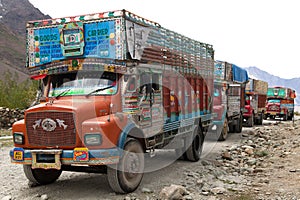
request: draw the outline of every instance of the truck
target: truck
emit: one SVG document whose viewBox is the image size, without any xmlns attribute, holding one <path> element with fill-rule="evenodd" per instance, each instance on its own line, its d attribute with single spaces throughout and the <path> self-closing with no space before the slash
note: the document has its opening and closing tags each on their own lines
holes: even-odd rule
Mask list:
<svg viewBox="0 0 300 200">
<path fill-rule="evenodd" d="M 217 139 L 220 141 L 226 140 L 228 133 L 232 132 L 236 132 L 238 133 L 242 132 L 243 115 L 245 103 L 245 87 L 248 80 L 248 74 L 246 70 L 234 64 L 224 61 L 215 61 L 214 82 L 213 112 L 215 115 L 213 121 L 213 125 L 211 128 L 211 130 L 216 132 Z"/>
<path fill-rule="evenodd" d="M 249 127 L 253 127 L 253 125 L 262 125 L 263 123 L 264 116 L 266 112 L 267 93 L 268 87 L 268 82 L 261 80 L 250 78 L 248 83 L 246 85 L 246 91 L 245 108 L 245 112 L 243 113 L 243 117 L 245 125 Z"/>
<path fill-rule="evenodd" d="M 11 163 L 23 164 L 23 171 L 30 182 L 42 185 L 55 182 L 63 171 L 96 172 L 106 173 L 110 187 L 115 193 L 129 193 L 135 191 L 139 186 L 145 171 L 145 160 L 155 155 L 156 150 L 174 149 L 179 158 L 194 162 L 199 161 L 202 151 L 204 138 L 212 122 L 213 116 L 212 112 L 214 61 L 214 50 L 212 45 L 197 41 L 165 28 L 157 23 L 139 16 L 126 10 L 113 11 L 63 18 L 32 21 L 27 23 L 27 53 L 26 66 L 31 77 L 40 83 L 40 95 L 38 103 L 25 111 L 24 119 L 13 124 L 12 131 L 14 146 L 10 151 Z"/>
<path fill-rule="evenodd" d="M 265 119 L 269 118 L 274 120 L 277 116 L 278 117 L 283 119 L 283 121 L 292 120 L 294 116 L 294 100 L 296 97 L 296 91 L 291 88 L 280 86 L 275 86 L 273 87 L 269 87 L 267 91 L 267 99 L 266 112 Z"/>
</svg>

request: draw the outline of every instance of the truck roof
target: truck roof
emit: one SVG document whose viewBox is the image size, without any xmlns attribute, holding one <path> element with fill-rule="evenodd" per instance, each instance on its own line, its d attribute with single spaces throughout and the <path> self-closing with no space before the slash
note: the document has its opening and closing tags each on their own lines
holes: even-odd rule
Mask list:
<svg viewBox="0 0 300 200">
<path fill-rule="evenodd" d="M 68 23 L 71 22 L 80 22 L 78 21 L 84 22 L 93 21 L 103 19 L 121 17 L 126 17 L 137 22 L 147 25 L 160 27 L 160 24 L 159 24 L 155 22 L 144 18 L 130 12 L 124 9 L 121 10 L 109 11 L 99 13 L 95 13 L 82 15 L 65 17 L 39 20 L 29 21 L 27 23 L 27 28 L 51 26 L 55 25 Z"/>
<path fill-rule="evenodd" d="M 232 64 L 233 77 L 233 81 L 242 83 L 246 83 L 249 79 L 248 74 L 246 70 L 234 64 Z"/>
<path fill-rule="evenodd" d="M 135 66 L 137 61 L 144 64 L 157 63 L 165 66 L 176 67 L 184 73 L 199 74 L 206 76 L 211 76 L 213 72 L 214 51 L 213 46 L 190 38 L 165 28 L 161 26 L 157 23 L 134 14 L 125 10 L 113 11 L 69 17 L 33 21 L 27 22 L 27 59 L 26 65 L 31 75 L 62 73 L 72 70 L 80 70 L 83 68 L 90 68 L 98 70 L 105 68 L 116 69 L 121 73 L 128 64 Z"/>
</svg>

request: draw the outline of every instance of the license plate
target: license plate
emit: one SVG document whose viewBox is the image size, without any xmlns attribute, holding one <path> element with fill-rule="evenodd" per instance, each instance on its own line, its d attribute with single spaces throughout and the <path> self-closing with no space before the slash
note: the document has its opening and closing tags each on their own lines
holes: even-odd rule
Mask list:
<svg viewBox="0 0 300 200">
<path fill-rule="evenodd" d="M 15 149 L 13 152 L 13 158 L 14 160 L 23 161 L 24 159 L 24 151 L 23 150 Z"/>
<path fill-rule="evenodd" d="M 274 115 L 274 116 L 278 113 L 274 112 L 270 112 L 270 115 Z"/>
<path fill-rule="evenodd" d="M 62 152 L 62 150 L 34 150 L 30 153 L 32 153 L 32 167 L 33 169 L 37 168 L 48 169 L 55 169 L 59 170 L 61 169 L 61 165 L 60 156 Z M 48 162 L 46 161 L 42 161 L 38 158 L 43 157 L 43 155 L 47 155 L 49 158 L 49 155 L 53 155 L 54 159 Z"/>
<path fill-rule="evenodd" d="M 74 161 L 85 162 L 83 161 L 88 161 L 89 159 L 89 153 L 88 148 L 76 148 L 74 150 L 73 159 Z"/>
</svg>

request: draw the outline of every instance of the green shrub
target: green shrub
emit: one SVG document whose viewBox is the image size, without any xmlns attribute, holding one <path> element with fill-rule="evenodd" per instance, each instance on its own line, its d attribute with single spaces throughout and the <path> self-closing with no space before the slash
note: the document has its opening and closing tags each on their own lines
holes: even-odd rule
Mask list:
<svg viewBox="0 0 300 200">
<path fill-rule="evenodd" d="M 21 82 L 19 82 L 19 78 L 17 74 L 13 74 L 9 72 L 5 72 L 4 77 L 0 82 L 0 107 L 17 108 L 24 109 L 30 106 L 30 104 L 34 101 L 36 94 L 36 93 L 38 86 L 38 81 L 28 80 Z"/>
</svg>

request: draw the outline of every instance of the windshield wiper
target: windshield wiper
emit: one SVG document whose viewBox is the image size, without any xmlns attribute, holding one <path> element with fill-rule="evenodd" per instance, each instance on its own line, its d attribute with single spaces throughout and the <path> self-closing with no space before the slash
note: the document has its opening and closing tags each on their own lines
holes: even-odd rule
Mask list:
<svg viewBox="0 0 300 200">
<path fill-rule="evenodd" d="M 55 99 L 57 99 L 62 96 L 66 94 L 67 92 L 71 90 L 71 88 L 69 88 L 63 91 L 59 94 L 56 96 L 55 95 Z"/>
<path fill-rule="evenodd" d="M 94 93 L 99 92 L 104 90 L 109 89 L 115 86 L 116 85 L 112 85 L 107 87 L 101 88 L 99 88 L 91 92 L 86 95 L 87 97 Z"/>
</svg>

